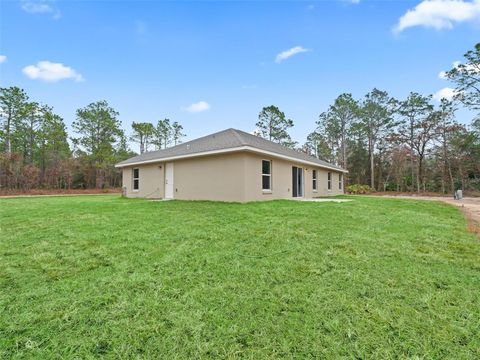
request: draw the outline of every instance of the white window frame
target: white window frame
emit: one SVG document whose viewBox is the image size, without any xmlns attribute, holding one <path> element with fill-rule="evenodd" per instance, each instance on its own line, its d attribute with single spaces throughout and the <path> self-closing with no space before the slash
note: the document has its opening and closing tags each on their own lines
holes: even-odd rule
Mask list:
<svg viewBox="0 0 480 360">
<path fill-rule="evenodd" d="M 271 193 L 272 191 L 272 161 L 267 159 L 262 159 L 261 165 L 262 167 L 262 174 L 261 178 L 262 186 L 262 192 L 267 193 Z M 263 163 L 264 161 L 269 162 L 269 168 L 270 172 L 269 174 L 265 174 L 263 171 Z M 269 178 L 269 189 L 264 189 L 263 186 L 263 178 L 264 176 L 268 176 Z"/>
<path fill-rule="evenodd" d="M 329 172 L 327 174 L 327 190 L 330 191 L 332 190 L 332 174 L 333 173 Z"/>
<path fill-rule="evenodd" d="M 339 173 L 339 190 L 342 190 L 343 188 L 343 174 L 341 173 Z"/>
<path fill-rule="evenodd" d="M 133 168 L 132 171 L 132 191 L 134 192 L 138 192 L 140 187 L 140 169 L 138 168 Z M 136 190 L 135 187 L 135 180 L 137 180 L 138 184 L 138 188 Z M 135 177 L 135 170 L 137 170 L 137 177 Z"/>
<path fill-rule="evenodd" d="M 318 190 L 318 173 L 316 169 L 313 169 L 312 172 L 312 190 L 313 192 L 317 192 Z"/>
</svg>

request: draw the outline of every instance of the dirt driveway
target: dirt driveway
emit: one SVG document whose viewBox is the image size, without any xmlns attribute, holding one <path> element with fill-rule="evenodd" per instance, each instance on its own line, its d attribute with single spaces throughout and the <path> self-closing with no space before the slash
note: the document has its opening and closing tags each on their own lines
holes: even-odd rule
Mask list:
<svg viewBox="0 0 480 360">
<path fill-rule="evenodd" d="M 455 200 L 451 197 L 421 196 L 416 196 L 400 195 L 396 196 L 384 195 L 379 195 L 383 197 L 396 198 L 409 199 L 420 200 L 441 201 L 457 207 L 464 213 L 468 221 L 469 230 L 475 233 L 480 237 L 480 197 L 466 197 L 460 200 Z"/>
</svg>

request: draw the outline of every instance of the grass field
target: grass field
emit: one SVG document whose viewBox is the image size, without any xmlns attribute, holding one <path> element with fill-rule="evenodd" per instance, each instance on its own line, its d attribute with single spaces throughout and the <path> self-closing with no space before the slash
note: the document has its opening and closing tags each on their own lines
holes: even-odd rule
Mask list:
<svg viewBox="0 0 480 360">
<path fill-rule="evenodd" d="M 243 204 L 204 202 L 155 202 L 108 195 L 100 196 L 0 199 L 0 358 L 88 358 L 104 356 L 108 358 L 339 358 L 444 358 L 467 359 L 480 358 L 480 242 L 465 230 L 465 222 L 458 209 L 436 202 L 356 197 L 350 203 L 322 203 L 283 201 Z"/>
</svg>

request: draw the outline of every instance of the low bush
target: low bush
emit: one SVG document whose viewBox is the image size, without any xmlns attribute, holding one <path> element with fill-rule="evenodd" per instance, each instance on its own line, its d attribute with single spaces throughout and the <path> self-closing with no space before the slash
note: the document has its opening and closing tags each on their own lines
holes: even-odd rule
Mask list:
<svg viewBox="0 0 480 360">
<path fill-rule="evenodd" d="M 351 194 L 368 194 L 372 192 L 373 190 L 370 186 L 366 185 L 358 184 L 352 184 L 347 187 L 347 192 Z"/>
</svg>

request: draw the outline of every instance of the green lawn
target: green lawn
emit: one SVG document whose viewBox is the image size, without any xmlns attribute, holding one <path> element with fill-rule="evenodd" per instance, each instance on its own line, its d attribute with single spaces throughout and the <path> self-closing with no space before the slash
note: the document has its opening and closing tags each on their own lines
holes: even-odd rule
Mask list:
<svg viewBox="0 0 480 360">
<path fill-rule="evenodd" d="M 465 221 L 457 209 L 436 202 L 357 197 L 350 203 L 323 203 L 280 201 L 244 204 L 204 202 L 156 202 L 111 196 L 0 199 L 0 358 L 88 358 L 105 356 L 109 358 L 339 358 L 444 358 L 467 359 L 480 358 L 480 242 L 465 230 Z"/>
</svg>

